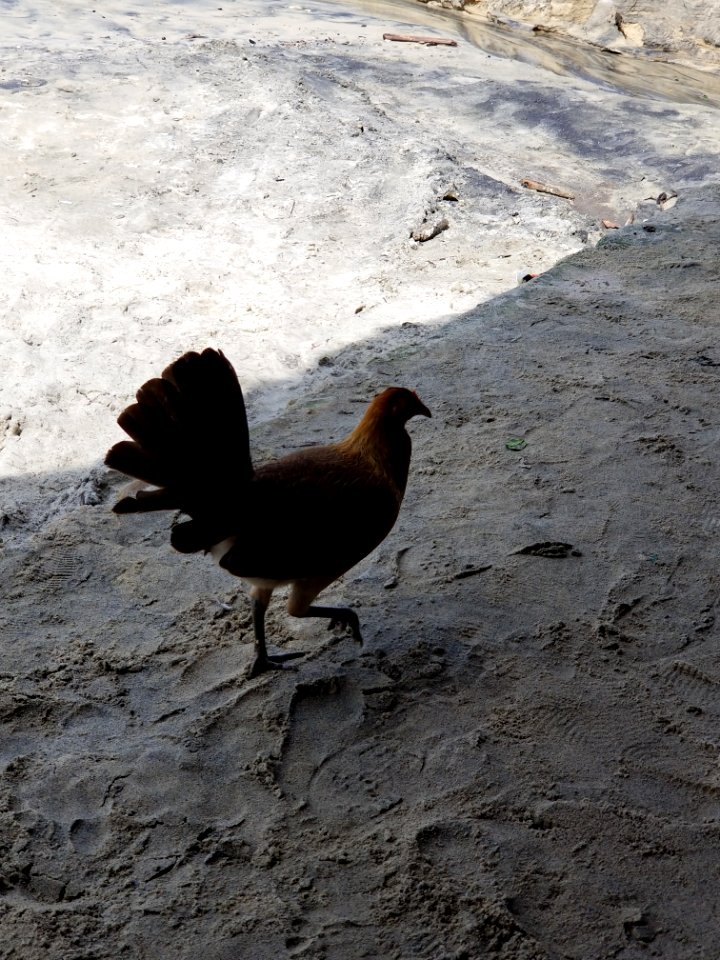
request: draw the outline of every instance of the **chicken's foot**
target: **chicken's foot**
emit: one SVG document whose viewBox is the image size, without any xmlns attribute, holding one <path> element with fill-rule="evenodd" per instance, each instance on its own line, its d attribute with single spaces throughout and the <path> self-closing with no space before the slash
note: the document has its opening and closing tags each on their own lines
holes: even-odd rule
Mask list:
<svg viewBox="0 0 720 960">
<path fill-rule="evenodd" d="M 305 656 L 305 652 L 289 652 L 278 654 L 265 654 L 265 656 L 257 655 L 249 673 L 250 678 L 256 677 L 269 670 L 276 670 L 287 669 L 284 665 L 285 661 Z"/>
<path fill-rule="evenodd" d="M 363 640 L 360 630 L 359 619 L 355 611 L 349 608 L 342 608 L 318 606 L 309 606 L 303 615 L 306 617 L 320 617 L 330 619 L 328 629 L 332 630 L 338 625 L 351 632 L 353 639 L 361 645 L 363 644 Z"/>
<path fill-rule="evenodd" d="M 275 654 L 268 654 L 266 645 L 265 628 L 265 615 L 267 608 L 267 603 L 255 597 L 252 600 L 252 609 L 256 656 L 249 674 L 251 679 L 269 670 L 285 669 L 283 662 L 305 656 L 304 652 L 287 652 Z"/>
</svg>

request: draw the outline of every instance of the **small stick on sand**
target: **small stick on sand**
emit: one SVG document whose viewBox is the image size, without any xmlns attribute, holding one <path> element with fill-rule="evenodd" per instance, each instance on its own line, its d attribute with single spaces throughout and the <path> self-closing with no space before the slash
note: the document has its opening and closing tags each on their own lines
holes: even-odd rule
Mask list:
<svg viewBox="0 0 720 960">
<path fill-rule="evenodd" d="M 528 189 L 540 192 L 545 193 L 565 199 L 571 200 L 575 200 L 575 195 L 567 191 L 526 178 L 521 181 L 521 185 Z"/>
<path fill-rule="evenodd" d="M 430 46 L 442 45 L 449 46 L 457 46 L 457 42 L 453 39 L 428 36 L 411 35 L 388 33 L 384 33 L 382 39 L 399 42 L 407 42 L 418 43 Z"/>
</svg>

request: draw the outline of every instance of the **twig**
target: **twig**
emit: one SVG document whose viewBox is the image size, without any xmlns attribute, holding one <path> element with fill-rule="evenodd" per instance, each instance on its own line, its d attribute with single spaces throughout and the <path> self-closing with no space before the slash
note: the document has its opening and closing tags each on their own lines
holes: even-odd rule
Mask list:
<svg viewBox="0 0 720 960">
<path fill-rule="evenodd" d="M 565 199 L 571 200 L 575 200 L 575 195 L 560 188 L 544 184 L 540 182 L 525 178 L 521 181 L 521 185 L 531 190 L 538 192 L 545 193 Z"/>
<path fill-rule="evenodd" d="M 386 40 L 400 42 L 409 42 L 423 44 L 427 46 L 445 45 L 446 46 L 457 46 L 457 42 L 453 39 L 428 36 L 411 35 L 388 33 L 383 33 L 383 39 Z"/>
</svg>

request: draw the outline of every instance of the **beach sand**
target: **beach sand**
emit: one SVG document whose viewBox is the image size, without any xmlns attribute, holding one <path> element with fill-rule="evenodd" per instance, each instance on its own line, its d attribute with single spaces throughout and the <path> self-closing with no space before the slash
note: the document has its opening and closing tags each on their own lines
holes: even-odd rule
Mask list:
<svg viewBox="0 0 720 960">
<path fill-rule="evenodd" d="M 461 38 L 456 48 L 382 42 L 385 30 L 448 33 L 450 21 L 350 12 L 334 5 L 224 4 L 94 12 L 71 4 L 14 4 L 3 10 L 3 71 L 0 75 L 0 203 L 3 219 L 0 359 L 1 800 L 0 908 L 5 956 L 9 958 L 410 958 L 469 960 L 712 958 L 718 941 L 720 667 L 717 660 L 718 407 L 717 256 L 720 229 L 718 110 L 679 85 L 674 99 L 641 91 L 643 65 L 593 76 L 487 52 Z M 100 465 L 106 448 L 122 436 L 114 420 L 139 385 L 188 348 L 223 348 L 246 388 L 255 461 L 345 434 L 375 392 L 393 382 L 417 389 L 435 417 L 411 424 L 415 447 L 409 489 L 398 526 L 380 549 L 326 594 L 358 608 L 366 646 L 287 617 L 277 600 L 268 617 L 273 643 L 310 652 L 295 671 L 247 681 L 253 631 L 243 587 L 204 559 L 172 553 L 167 515 L 120 519 L 109 511 L 123 482 Z M 413 230 L 446 217 L 450 227 L 425 244 L 411 239 Z M 575 202 L 521 187 L 525 177 L 574 193 Z"/>
</svg>

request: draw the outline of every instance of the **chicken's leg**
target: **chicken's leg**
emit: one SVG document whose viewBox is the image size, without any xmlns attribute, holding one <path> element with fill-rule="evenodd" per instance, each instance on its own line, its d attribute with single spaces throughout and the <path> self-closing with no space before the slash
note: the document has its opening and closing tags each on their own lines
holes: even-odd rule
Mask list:
<svg viewBox="0 0 720 960">
<path fill-rule="evenodd" d="M 271 593 L 263 591 L 261 595 L 252 597 L 252 610 L 256 656 L 249 675 L 251 679 L 271 669 L 283 669 L 284 661 L 304 656 L 304 652 L 289 652 L 271 655 L 267 654 L 265 631 L 265 616 Z"/>
<path fill-rule="evenodd" d="M 301 616 L 310 617 L 319 617 L 331 619 L 327 629 L 331 630 L 338 625 L 351 632 L 353 639 L 361 645 L 363 644 L 363 640 L 360 630 L 359 619 L 355 611 L 349 608 L 316 606 L 310 605 Z"/>
</svg>

